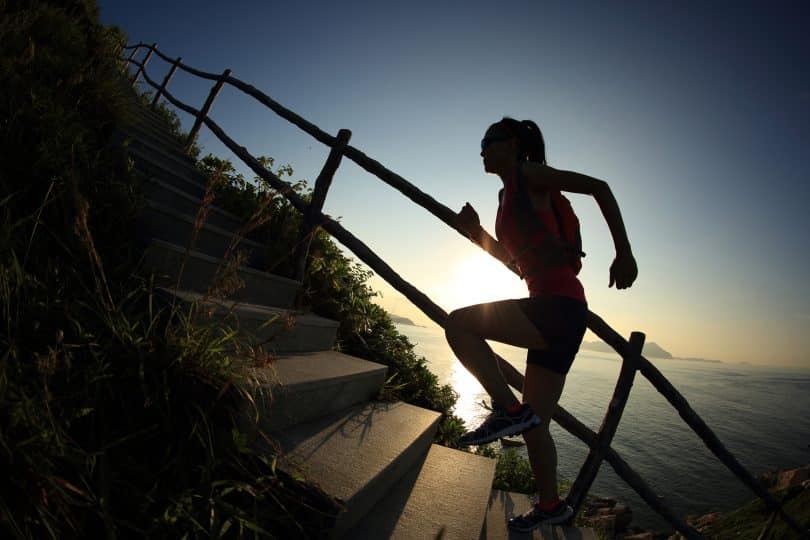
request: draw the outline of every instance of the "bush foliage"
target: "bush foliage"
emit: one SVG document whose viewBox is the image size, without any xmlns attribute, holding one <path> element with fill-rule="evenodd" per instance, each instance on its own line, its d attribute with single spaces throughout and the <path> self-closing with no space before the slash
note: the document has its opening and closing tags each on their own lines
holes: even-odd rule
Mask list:
<svg viewBox="0 0 810 540">
<path fill-rule="evenodd" d="M 463 422 L 452 414 L 457 396 L 449 385 L 440 385 L 437 377 L 430 371 L 424 358 L 416 355 L 413 344 L 396 329 L 388 313 L 373 302 L 377 294 L 367 285 L 372 273 L 345 255 L 327 233 L 317 228 L 311 239 L 310 254 L 300 302 L 320 315 L 340 322 L 336 347 L 349 354 L 389 366 L 389 381 L 384 395 L 439 412 L 444 414 L 436 441 L 449 446 L 457 446 L 457 440 L 464 430 Z M 268 270 L 278 274 L 293 276 L 296 262 L 294 255 L 300 243 L 301 216 L 284 197 L 276 192 L 260 176 L 248 181 L 228 161 L 209 154 L 198 161 L 199 170 L 214 182 L 215 204 L 259 225 L 249 231 L 249 236 L 265 245 L 273 264 Z M 305 180 L 291 183 L 294 190 L 307 201 L 312 197 Z M 290 177 L 294 174 L 290 165 L 282 165 L 274 172 L 279 178 Z M 258 159 L 270 171 L 275 163 L 273 159 L 265 156 Z"/>
</svg>

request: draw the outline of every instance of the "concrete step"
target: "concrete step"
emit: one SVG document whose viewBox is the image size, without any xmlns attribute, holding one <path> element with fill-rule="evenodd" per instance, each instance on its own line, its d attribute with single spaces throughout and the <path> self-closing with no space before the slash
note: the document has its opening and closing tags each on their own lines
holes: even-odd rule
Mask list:
<svg viewBox="0 0 810 540">
<path fill-rule="evenodd" d="M 169 128 L 165 126 L 159 126 L 142 119 L 136 120 L 128 120 L 124 125 L 120 126 L 121 131 L 134 138 L 146 139 L 155 141 L 173 152 L 185 153 L 181 142 L 169 134 Z"/>
<path fill-rule="evenodd" d="M 182 290 L 204 293 L 208 292 L 214 284 L 218 272 L 222 272 L 224 263 L 221 259 L 196 251 L 186 252 L 186 248 L 155 238 L 144 252 L 144 265 L 156 275 L 156 285 L 171 289 L 176 286 Z M 246 266 L 240 266 L 236 271 L 236 276 L 244 283 L 243 287 L 226 295 L 230 300 L 286 308 L 292 308 L 297 292 L 301 285 L 298 281 L 265 272 Z M 177 279 L 182 266 L 179 285 Z"/>
<path fill-rule="evenodd" d="M 176 245 L 187 247 L 195 231 L 195 217 L 177 211 L 169 207 L 147 199 L 138 219 L 139 233 L 145 245 L 154 237 Z M 203 223 L 199 228 L 194 249 L 202 253 L 221 259 L 235 239 L 233 231 L 226 230 L 208 223 Z M 237 248 L 248 252 L 247 265 L 261 270 L 271 267 L 276 261 L 270 261 L 266 250 L 263 245 L 248 239 L 243 238 L 238 240 Z"/>
<path fill-rule="evenodd" d="M 320 351 L 316 352 L 278 356 L 269 368 L 248 368 L 252 375 L 262 382 L 262 386 L 268 390 L 269 400 L 261 404 L 262 430 L 279 431 L 292 425 L 310 422 L 322 417 L 341 412 L 354 405 L 365 402 L 376 397 L 383 386 L 387 370 L 386 366 L 334 351 Z"/>
<path fill-rule="evenodd" d="M 125 122 L 133 122 L 138 121 L 147 122 L 155 126 L 165 130 L 171 129 L 167 120 L 160 114 L 154 111 L 148 106 L 146 106 L 136 98 L 130 105 L 125 115 Z"/>
<path fill-rule="evenodd" d="M 152 137 L 148 135 L 135 135 L 126 132 L 122 129 L 117 131 L 113 138 L 118 138 L 122 145 L 126 140 L 128 143 L 127 149 L 137 149 L 142 156 L 161 166 L 182 170 L 195 168 L 195 160 L 181 151 L 173 144 L 169 145 L 163 144 Z"/>
<path fill-rule="evenodd" d="M 145 107 L 141 116 L 143 118 L 151 121 L 160 126 L 169 127 L 167 119 L 162 115 L 154 111 L 149 107 Z"/>
<path fill-rule="evenodd" d="M 344 536 L 345 540 L 374 540 L 382 538 L 401 540 L 434 539 L 451 540 L 467 540 L 479 538 L 484 525 L 495 467 L 495 460 L 433 444 L 421 464 L 412 468 L 368 514 Z"/>
<path fill-rule="evenodd" d="M 327 417 L 311 423 L 298 425 L 273 434 L 273 438 L 280 443 L 285 455 L 279 464 L 286 471 L 300 471 L 308 480 L 316 482 L 327 492 L 343 501 L 347 509 L 337 517 L 333 537 L 340 537 L 360 520 L 425 453 L 430 445 L 438 425 L 440 414 L 403 403 L 372 402 L 353 407 L 343 413 Z"/>
<path fill-rule="evenodd" d="M 261 305 L 235 302 L 210 298 L 206 300 L 202 294 L 189 291 L 157 288 L 163 302 L 171 302 L 173 296 L 183 304 L 204 301 L 204 308 L 209 308 L 213 314 L 211 323 L 217 325 L 226 324 L 247 333 L 251 342 L 255 344 L 262 343 L 267 351 L 274 354 L 309 352 L 328 350 L 333 346 L 339 324 L 335 321 L 312 314 Z"/>
<path fill-rule="evenodd" d="M 164 168 L 157 164 L 153 163 L 147 155 L 142 153 L 138 148 L 128 148 L 129 154 L 133 159 L 136 172 L 147 178 L 156 178 L 181 190 L 199 199 L 203 198 L 205 194 L 205 190 L 208 180 L 204 175 L 195 169 L 190 170 L 182 168 L 170 170 Z"/>
<path fill-rule="evenodd" d="M 541 526 L 530 533 L 519 533 L 508 529 L 508 518 L 521 514 L 529 509 L 534 502 L 531 496 L 523 494 L 507 492 L 498 490 L 492 490 L 488 507 L 485 527 L 481 535 L 481 540 L 525 540 L 530 538 L 534 540 L 599 540 L 595 530 L 588 528 L 557 526 Z"/>
<path fill-rule="evenodd" d="M 202 198 L 191 194 L 178 187 L 153 176 L 145 175 L 141 175 L 144 194 L 151 201 L 173 209 L 182 214 L 190 216 L 196 216 L 202 204 Z M 229 231 L 236 231 L 242 226 L 243 222 L 240 218 L 216 206 L 216 199 L 208 206 L 209 212 L 205 222 Z"/>
</svg>

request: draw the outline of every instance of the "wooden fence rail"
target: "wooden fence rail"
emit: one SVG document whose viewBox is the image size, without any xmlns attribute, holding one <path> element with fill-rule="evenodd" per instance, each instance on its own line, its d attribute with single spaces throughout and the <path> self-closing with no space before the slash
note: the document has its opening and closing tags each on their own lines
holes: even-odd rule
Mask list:
<svg viewBox="0 0 810 540">
<path fill-rule="evenodd" d="M 320 212 L 329 182 L 318 191 L 317 206 L 311 206 L 298 195 L 290 185 L 262 166 L 260 162 L 232 139 L 208 116 L 210 106 L 223 84 L 229 84 L 247 94 L 332 149 L 321 174 L 331 180 L 342 154 L 396 189 L 462 235 L 467 236 L 456 224 L 456 213 L 393 172 L 348 144 L 347 130 L 341 130 L 337 137 L 328 134 L 295 113 L 285 108 L 254 87 L 231 76 L 230 69 L 219 75 L 204 72 L 183 64 L 179 58 L 173 59 L 158 51 L 156 46 L 141 43 L 123 48 L 134 49 L 126 61 L 138 67 L 134 83 L 140 75 L 167 101 L 195 118 L 193 137 L 203 124 L 255 173 L 288 199 L 293 206 L 305 216 L 305 232 L 318 224 L 440 326 L 444 327 L 447 314 L 427 296 L 403 278 L 365 244 L 335 221 Z M 699 534 L 663 504 L 653 491 L 610 445 L 629 394 L 635 372 L 640 371 L 666 399 L 715 456 L 761 499 L 774 515 L 778 514 L 785 522 L 804 537 L 808 532 L 782 510 L 781 506 L 755 477 L 746 470 L 657 368 L 640 354 L 644 335 L 636 332 L 629 343 L 596 314 L 588 312 L 587 327 L 623 357 L 623 364 L 617 385 L 599 434 L 593 432 L 560 406 L 552 417 L 558 424 L 589 446 L 590 451 L 570 494 L 573 503 L 579 508 L 597 472 L 602 459 L 606 460 L 623 480 L 635 490 L 647 504 L 687 538 L 700 538 Z M 196 76 L 216 82 L 202 110 L 198 110 L 178 100 L 166 88 L 173 72 L 178 68 Z M 148 76 L 145 67 L 152 52 L 172 66 L 172 70 L 160 86 Z M 520 391 L 523 384 L 523 375 L 501 357 L 496 358 L 509 385 Z M 149 50 L 143 62 L 134 61 L 134 54 L 140 47 Z"/>
<path fill-rule="evenodd" d="M 635 332 L 631 335 L 630 346 L 631 350 L 629 355 L 623 358 L 619 377 L 596 441 L 595 446 L 590 449 L 588 456 L 570 490 L 568 498 L 569 504 L 574 508 L 575 514 L 579 511 L 591 486 L 597 475 L 603 459 L 604 452 L 609 448 L 618 426 L 629 396 L 638 366 L 638 359 L 641 353 L 645 339 L 644 333 Z"/>
<path fill-rule="evenodd" d="M 145 70 L 146 66 L 151 58 L 152 55 L 156 49 L 156 42 L 149 48 L 144 60 L 140 63 L 136 62 L 131 58 L 126 62 L 137 64 L 139 69 L 136 72 L 131 82 L 131 86 L 134 88 L 138 81 L 140 76 Z"/>
</svg>

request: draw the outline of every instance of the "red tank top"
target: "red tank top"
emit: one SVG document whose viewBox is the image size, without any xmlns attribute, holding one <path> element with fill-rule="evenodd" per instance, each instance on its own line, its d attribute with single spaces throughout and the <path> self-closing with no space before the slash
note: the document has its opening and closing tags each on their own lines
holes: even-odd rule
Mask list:
<svg viewBox="0 0 810 540">
<path fill-rule="evenodd" d="M 547 268 L 538 250 L 534 246 L 538 245 L 541 233 L 535 237 L 521 226 L 516 214 L 519 210 L 516 205 L 517 188 L 515 177 L 506 182 L 497 214 L 495 228 L 497 239 L 503 245 L 515 262 L 527 284 L 530 296 L 553 295 L 570 297 L 586 303 L 584 288 L 570 265 L 566 264 Z M 559 230 L 556 218 L 552 209 L 543 210 L 535 210 L 535 215 L 542 223 L 542 230 L 549 231 L 559 238 Z"/>
</svg>

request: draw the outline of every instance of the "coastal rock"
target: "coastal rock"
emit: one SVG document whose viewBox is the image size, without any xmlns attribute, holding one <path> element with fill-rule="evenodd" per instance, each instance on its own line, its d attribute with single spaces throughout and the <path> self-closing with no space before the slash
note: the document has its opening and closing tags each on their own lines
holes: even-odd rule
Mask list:
<svg viewBox="0 0 810 540">
<path fill-rule="evenodd" d="M 792 487 L 802 485 L 810 479 L 810 465 L 799 468 L 781 471 L 768 472 L 759 476 L 759 480 L 769 489 L 775 489 L 779 491 L 789 489 Z"/>
<path fill-rule="evenodd" d="M 616 521 L 615 525 L 616 531 L 624 531 L 632 523 L 633 515 L 632 511 L 627 505 L 621 504 L 617 504 L 613 509 L 613 513 L 616 517 Z"/>
<path fill-rule="evenodd" d="M 652 532 L 643 532 L 636 534 L 628 535 L 624 536 L 623 540 L 654 540 L 655 538 Z"/>
<path fill-rule="evenodd" d="M 615 523 L 616 525 L 616 517 L 612 515 L 597 515 L 591 517 L 586 520 L 588 526 L 596 530 L 599 536 L 605 538 L 615 538 L 616 532 Z"/>
<path fill-rule="evenodd" d="M 697 530 L 702 533 L 715 521 L 722 515 L 718 512 L 714 512 L 702 516 L 696 517 L 688 517 L 686 522 Z"/>
<path fill-rule="evenodd" d="M 583 510 L 583 515 L 588 516 L 598 514 L 600 510 L 613 508 L 617 503 L 616 499 L 604 497 L 589 497 L 586 501 Z"/>
</svg>

